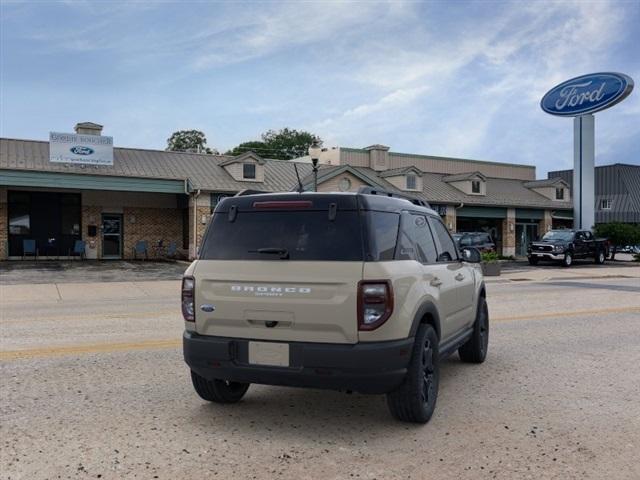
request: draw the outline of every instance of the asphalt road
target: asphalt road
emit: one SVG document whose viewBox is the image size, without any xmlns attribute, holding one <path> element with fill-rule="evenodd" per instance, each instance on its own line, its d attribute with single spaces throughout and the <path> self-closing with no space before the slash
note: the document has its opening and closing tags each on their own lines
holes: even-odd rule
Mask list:
<svg viewBox="0 0 640 480">
<path fill-rule="evenodd" d="M 598 280 L 578 279 L 490 283 L 488 296 L 492 320 L 489 359 L 479 366 L 462 365 L 455 355 L 444 363 L 436 415 L 426 427 L 397 423 L 388 415 L 384 397 L 300 389 L 252 386 L 242 403 L 228 407 L 208 404 L 194 394 L 179 346 L 182 325 L 179 314 L 176 282 L 145 282 L 124 301 L 109 295 L 110 284 L 93 284 L 103 295 L 84 295 L 71 299 L 62 294 L 57 300 L 47 297 L 27 303 L 5 293 L 1 303 L 0 479 L 100 478 L 105 479 L 287 478 L 304 479 L 483 478 L 640 479 L 640 304 L 640 278 L 611 278 Z"/>
</svg>

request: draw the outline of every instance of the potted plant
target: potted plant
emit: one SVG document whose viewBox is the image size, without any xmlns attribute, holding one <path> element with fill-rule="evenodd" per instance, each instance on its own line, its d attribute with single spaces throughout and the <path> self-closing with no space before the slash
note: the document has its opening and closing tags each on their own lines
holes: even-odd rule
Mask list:
<svg viewBox="0 0 640 480">
<path fill-rule="evenodd" d="M 499 276 L 501 272 L 501 267 L 498 256 L 496 252 L 484 252 L 481 254 L 482 260 L 482 271 L 485 276 Z"/>
</svg>

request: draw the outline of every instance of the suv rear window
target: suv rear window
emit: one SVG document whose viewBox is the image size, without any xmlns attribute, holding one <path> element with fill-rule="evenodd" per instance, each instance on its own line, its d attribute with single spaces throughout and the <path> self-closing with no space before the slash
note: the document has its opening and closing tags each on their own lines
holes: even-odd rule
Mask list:
<svg viewBox="0 0 640 480">
<path fill-rule="evenodd" d="M 286 251 L 289 261 L 363 261 L 362 235 L 359 215 L 357 211 L 338 211 L 335 219 L 329 220 L 328 211 L 277 211 L 240 212 L 232 223 L 226 213 L 215 214 L 205 236 L 199 258 L 205 260 L 279 260 L 283 257 L 280 252 L 259 252 L 260 249 L 273 249 Z"/>
<path fill-rule="evenodd" d="M 479 244 L 483 244 L 492 243 L 491 238 L 489 234 L 480 234 L 479 236 L 478 234 L 478 239 L 477 243 Z"/>
</svg>

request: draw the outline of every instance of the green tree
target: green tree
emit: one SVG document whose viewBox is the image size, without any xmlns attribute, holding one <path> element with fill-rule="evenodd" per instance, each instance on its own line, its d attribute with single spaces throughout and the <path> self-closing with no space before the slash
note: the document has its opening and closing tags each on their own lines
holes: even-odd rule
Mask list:
<svg viewBox="0 0 640 480">
<path fill-rule="evenodd" d="M 248 142 L 244 142 L 240 144 L 232 149 L 226 152 L 225 155 L 229 155 L 236 156 L 244 153 L 248 151 L 252 151 L 259 155 L 259 156 L 271 158 L 268 152 L 268 147 L 266 147 L 265 143 L 261 141 L 250 141 Z"/>
<path fill-rule="evenodd" d="M 640 243 L 640 225 L 627 224 L 618 222 L 612 222 L 610 223 L 596 225 L 595 230 L 596 236 L 607 238 L 610 242 L 612 247 L 611 254 L 611 260 L 615 258 L 616 251 L 618 246 L 633 245 Z"/>
<path fill-rule="evenodd" d="M 217 152 L 208 147 L 205 135 L 202 131 L 196 130 L 181 130 L 173 133 L 169 139 L 167 139 L 167 151 L 171 151 L 188 152 L 212 154 Z"/>
<path fill-rule="evenodd" d="M 227 152 L 228 155 L 237 155 L 245 152 L 251 150 L 263 157 L 286 160 L 296 158 L 307 155 L 309 148 L 315 141 L 321 143 L 320 137 L 305 131 L 298 131 L 294 129 L 284 128 L 278 131 L 270 130 L 261 135 L 262 141 L 255 141 L 245 142 L 232 149 Z"/>
</svg>

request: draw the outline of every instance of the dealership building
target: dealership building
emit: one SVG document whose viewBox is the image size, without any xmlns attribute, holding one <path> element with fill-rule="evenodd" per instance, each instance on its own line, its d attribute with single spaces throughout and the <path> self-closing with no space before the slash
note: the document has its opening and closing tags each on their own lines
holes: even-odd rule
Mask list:
<svg viewBox="0 0 640 480">
<path fill-rule="evenodd" d="M 614 222 L 640 224 L 640 165 L 636 165 L 616 163 L 616 164 L 595 167 L 594 177 L 595 185 L 595 199 L 594 211 L 596 224 Z M 561 178 L 571 187 L 573 180 L 573 169 L 548 172 L 548 179 Z"/>
<path fill-rule="evenodd" d="M 113 139 L 101 135 L 103 126 L 87 122 L 76 124 L 75 134 L 51 133 L 49 141 L 0 138 L 0 259 L 22 259 L 26 244 L 35 245 L 40 258 L 66 258 L 79 240 L 83 240 L 86 259 L 131 259 L 138 256 L 134 248 L 142 242 L 147 246 L 147 255 L 152 258 L 165 255 L 170 245 L 187 258 L 195 255 L 211 213 L 220 199 L 245 190 L 270 192 L 296 190 L 298 183 L 295 167 L 306 190 L 314 189 L 312 166 L 306 158 L 289 161 L 266 159 L 252 152 L 231 156 L 113 147 Z M 318 191 L 355 191 L 364 186 L 412 195 L 427 201 L 440 214 L 451 231 L 485 231 L 491 233 L 503 255 L 523 255 L 528 241 L 555 226 L 571 226 L 572 205 L 569 182 L 560 177 L 537 180 L 534 166 L 396 153 L 381 145 L 373 145 L 364 149 L 344 148 L 324 149 L 319 160 Z"/>
</svg>

